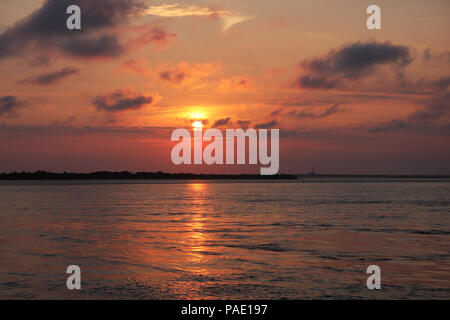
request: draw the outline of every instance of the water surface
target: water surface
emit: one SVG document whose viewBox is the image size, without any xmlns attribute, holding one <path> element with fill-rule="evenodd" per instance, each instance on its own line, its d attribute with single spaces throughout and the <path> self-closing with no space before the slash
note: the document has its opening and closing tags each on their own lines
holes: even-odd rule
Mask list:
<svg viewBox="0 0 450 320">
<path fill-rule="evenodd" d="M 53 299 L 264 299 L 433 298 L 450 298 L 450 183 L 446 181 L 325 181 L 321 183 L 295 182 L 205 181 L 62 181 L 4 182 L 0 182 L 0 298 Z M 372 264 L 380 265 L 382 272 L 382 290 L 370 291 L 366 288 L 366 268 Z M 82 291 L 69 291 L 66 287 L 66 268 L 70 265 L 79 265 L 82 271 Z"/>
</svg>

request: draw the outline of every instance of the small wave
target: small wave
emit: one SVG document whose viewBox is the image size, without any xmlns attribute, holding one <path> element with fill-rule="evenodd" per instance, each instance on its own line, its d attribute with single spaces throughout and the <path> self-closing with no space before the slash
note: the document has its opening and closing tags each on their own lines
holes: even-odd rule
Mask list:
<svg viewBox="0 0 450 320">
<path fill-rule="evenodd" d="M 10 289 L 25 289 L 29 288 L 29 286 L 21 282 L 13 281 L 9 281 L 1 284 L 2 287 Z"/>
<path fill-rule="evenodd" d="M 407 229 L 385 228 L 380 229 L 360 228 L 352 228 L 353 231 L 362 232 L 369 232 L 390 233 L 406 233 L 411 234 L 432 235 L 449 235 L 450 231 L 432 229 L 434 230 L 423 230 Z"/>
<path fill-rule="evenodd" d="M 194 252 L 202 255 L 206 255 L 219 256 L 223 254 L 220 253 L 208 251 L 196 251 Z"/>
<path fill-rule="evenodd" d="M 281 252 L 289 251 L 291 250 L 282 247 L 278 244 L 274 243 L 268 243 L 266 244 L 246 245 L 225 245 L 228 247 L 237 248 L 241 248 L 251 250 L 264 250 L 268 251 Z"/>
</svg>

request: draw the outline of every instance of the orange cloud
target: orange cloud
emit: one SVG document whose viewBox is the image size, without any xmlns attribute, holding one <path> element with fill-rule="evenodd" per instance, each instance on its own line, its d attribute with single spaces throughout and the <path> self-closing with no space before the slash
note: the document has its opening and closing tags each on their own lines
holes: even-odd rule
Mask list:
<svg viewBox="0 0 450 320">
<path fill-rule="evenodd" d="M 146 60 L 145 59 L 141 59 L 137 60 L 133 59 L 125 62 L 119 68 L 128 72 L 136 73 L 141 75 L 145 75 L 149 73 L 149 68 Z"/>
<path fill-rule="evenodd" d="M 196 88 L 204 86 L 204 81 L 208 78 L 213 74 L 221 69 L 221 65 L 210 62 L 206 63 L 196 63 L 190 64 L 186 62 L 181 62 L 176 65 L 172 67 L 166 68 L 161 68 L 159 75 L 160 79 L 172 85 L 179 86 L 188 86 L 192 88 Z"/>
<path fill-rule="evenodd" d="M 182 6 L 178 4 L 164 4 L 160 5 L 151 6 L 144 10 L 142 14 L 145 15 L 154 15 L 162 17 L 174 17 L 197 16 L 208 16 L 217 14 L 221 15 L 222 13 L 227 15 L 232 13 L 226 10 L 217 10 L 210 8 L 206 7 L 192 6 Z"/>
<path fill-rule="evenodd" d="M 138 33 L 138 36 L 127 41 L 125 46 L 128 51 L 132 51 L 139 50 L 151 43 L 154 49 L 161 49 L 166 48 L 169 44 L 171 39 L 175 38 L 177 34 L 169 33 L 162 27 L 151 24 L 147 24 L 145 25 L 135 26 L 126 28 L 126 31 L 133 31 Z"/>
<path fill-rule="evenodd" d="M 217 87 L 217 92 L 221 94 L 251 92 L 255 91 L 256 88 L 254 87 L 252 79 L 249 78 L 244 76 L 235 76 L 237 77 L 226 78 L 222 79 Z"/>
<path fill-rule="evenodd" d="M 255 16 L 250 15 L 246 15 L 238 13 L 234 13 L 228 10 L 222 10 L 214 8 L 209 7 L 191 6 L 183 6 L 179 4 L 165 4 L 161 5 L 150 6 L 146 9 L 142 11 L 142 15 L 152 15 L 162 17 L 167 17 L 174 18 L 178 17 L 197 16 L 207 16 L 219 18 L 221 22 L 223 31 L 227 30 L 238 24 L 255 18 Z"/>
</svg>

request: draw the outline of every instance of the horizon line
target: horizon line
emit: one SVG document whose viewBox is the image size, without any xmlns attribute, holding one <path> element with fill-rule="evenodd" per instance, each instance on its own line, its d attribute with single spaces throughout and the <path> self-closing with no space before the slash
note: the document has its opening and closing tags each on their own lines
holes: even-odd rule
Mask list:
<svg viewBox="0 0 450 320">
<path fill-rule="evenodd" d="M 34 171 L 20 171 L 0 172 L 0 176 L 47 175 L 60 176 L 69 175 L 76 176 L 103 175 L 107 174 L 114 175 L 127 175 L 131 176 L 148 175 L 179 175 L 202 176 L 228 176 L 232 177 L 247 176 L 258 176 L 270 178 L 271 175 L 264 176 L 258 173 L 204 173 L 182 172 L 166 172 L 158 170 L 159 171 L 130 171 L 126 170 L 118 171 L 101 170 L 86 172 L 72 172 L 66 171 L 58 172 L 54 172 L 42 170 L 36 170 Z M 318 173 L 314 172 L 300 173 L 292 173 L 280 172 L 272 176 L 290 176 L 314 178 L 325 177 L 402 177 L 406 178 L 410 177 L 421 178 L 419 177 L 428 178 L 432 177 L 441 178 L 450 178 L 450 174 L 434 174 L 412 173 L 403 174 L 391 173 Z"/>
</svg>

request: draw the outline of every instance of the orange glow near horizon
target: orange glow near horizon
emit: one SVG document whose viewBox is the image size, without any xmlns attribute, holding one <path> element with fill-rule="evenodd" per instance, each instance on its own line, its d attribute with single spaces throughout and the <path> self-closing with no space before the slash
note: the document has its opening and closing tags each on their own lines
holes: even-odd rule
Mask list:
<svg viewBox="0 0 450 320">
<path fill-rule="evenodd" d="M 206 117 L 204 113 L 200 112 L 192 112 L 190 115 L 192 119 L 205 119 Z"/>
<path fill-rule="evenodd" d="M 437 0 L 423 1 L 413 0 L 406 29 L 403 20 L 392 20 L 381 30 L 368 30 L 363 20 L 367 7 L 360 1 L 352 0 L 336 5 L 330 0 L 328 6 L 334 10 L 324 12 L 322 5 L 286 0 L 280 5 L 248 6 L 241 1 L 230 0 L 225 9 L 233 15 L 207 20 L 203 14 L 211 12 L 209 8 L 175 5 L 154 7 L 151 15 L 129 16 L 118 7 L 113 25 L 86 25 L 86 36 L 79 40 L 81 46 L 67 46 L 67 42 L 75 33 L 62 34 L 57 27 L 44 29 L 48 36 L 42 39 L 40 31 L 32 32 L 42 21 L 38 12 L 49 15 L 45 21 L 58 23 L 51 8 L 52 1 L 2 1 L 0 36 L 4 49 L 0 54 L 0 77 L 2 85 L 0 96 L 0 171 L 95 171 L 99 170 L 232 172 L 241 173 L 243 167 L 174 167 L 170 160 L 171 132 L 176 128 L 187 128 L 198 133 L 208 128 L 229 129 L 280 129 L 281 172 L 308 172 L 312 162 L 331 173 L 450 174 L 448 83 L 450 72 L 447 12 L 448 6 Z M 382 10 L 392 16 L 405 14 L 403 5 L 393 1 L 385 4 Z M 107 34 L 117 46 L 104 46 L 100 40 Z M 423 11 L 434 21 L 430 24 L 423 17 Z M 103 15 L 101 8 L 93 8 L 95 14 Z"/>
</svg>

